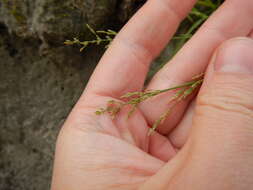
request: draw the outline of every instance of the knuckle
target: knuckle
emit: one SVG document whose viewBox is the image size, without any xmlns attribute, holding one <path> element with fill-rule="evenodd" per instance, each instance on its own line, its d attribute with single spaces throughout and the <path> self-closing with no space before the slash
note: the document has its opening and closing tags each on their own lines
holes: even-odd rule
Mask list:
<svg viewBox="0 0 253 190">
<path fill-rule="evenodd" d="M 171 13 L 170 17 L 171 15 L 175 20 L 179 22 L 180 20 L 184 18 L 185 15 L 178 9 L 180 8 L 175 8 L 170 1 L 161 1 L 159 2 L 163 3 L 164 7 L 166 8 L 169 13 Z"/>
<path fill-rule="evenodd" d="M 203 108 L 204 107 L 212 108 L 212 109 L 224 112 L 232 112 L 237 113 L 241 115 L 244 115 L 249 117 L 253 117 L 253 106 L 241 101 L 238 101 L 236 97 L 234 96 L 232 96 L 214 97 L 208 95 L 204 95 L 198 99 L 198 106 Z"/>
</svg>

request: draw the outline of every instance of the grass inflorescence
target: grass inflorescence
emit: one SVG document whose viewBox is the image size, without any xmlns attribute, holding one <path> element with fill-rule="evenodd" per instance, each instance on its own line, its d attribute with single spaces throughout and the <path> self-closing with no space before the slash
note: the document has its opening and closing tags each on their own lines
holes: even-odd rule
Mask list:
<svg viewBox="0 0 253 190">
<path fill-rule="evenodd" d="M 113 100 L 109 101 L 107 107 L 105 108 L 101 108 L 95 112 L 97 113 L 95 114 L 99 115 L 107 113 L 113 118 L 115 118 L 120 111 L 124 106 L 130 105 L 131 109 L 128 114 L 129 118 L 134 112 L 137 108 L 139 104 L 147 100 L 167 92 L 170 91 L 176 91 L 175 94 L 168 103 L 172 104 L 170 108 L 157 119 L 150 130 L 150 134 L 157 129 L 158 126 L 163 123 L 166 118 L 168 117 L 171 112 L 173 107 L 175 106 L 181 101 L 185 99 L 195 92 L 201 85 L 203 81 L 204 75 L 205 74 L 200 74 L 200 75 L 193 77 L 191 81 L 184 83 L 180 85 L 165 89 L 161 90 L 151 90 L 140 92 L 131 92 L 127 93 L 120 98 L 123 100 L 127 100 L 123 102 L 124 103 L 117 101 Z"/>
<path fill-rule="evenodd" d="M 94 35 L 96 39 L 84 41 L 81 41 L 77 38 L 72 39 L 74 40 L 67 40 L 63 43 L 66 45 L 77 45 L 81 46 L 80 51 L 81 52 L 90 45 L 97 45 L 106 44 L 105 47 L 107 48 L 112 41 L 113 39 L 117 34 L 118 33 L 112 30 L 102 31 L 95 31 L 90 25 L 86 24 L 86 25 L 90 32 Z"/>
<path fill-rule="evenodd" d="M 150 130 L 149 134 L 150 134 L 157 129 L 159 125 L 161 125 L 170 114 L 174 107 L 180 102 L 196 92 L 202 84 L 204 79 L 204 74 L 200 74 L 200 75 L 193 77 L 191 81 L 170 88 L 159 90 L 152 90 L 140 92 L 130 92 L 126 94 L 121 97 L 122 102 L 113 100 L 109 101 L 106 108 L 101 108 L 95 112 L 97 115 L 108 114 L 114 119 L 120 111 L 124 106 L 130 105 L 131 109 L 128 114 L 128 117 L 132 117 L 131 116 L 137 108 L 139 104 L 147 100 L 160 95 L 169 91 L 173 91 L 176 93 L 174 95 L 168 103 L 170 103 L 170 107 L 157 119 Z M 223 2 L 225 0 L 199 0 L 195 6 L 187 17 L 182 23 L 176 35 L 172 40 L 174 48 L 173 49 L 172 56 L 176 54 L 179 49 L 190 39 L 197 30 L 209 17 Z M 97 45 L 106 44 L 107 48 L 118 33 L 112 30 L 102 31 L 96 31 L 88 25 L 87 26 L 91 33 L 95 36 L 94 40 L 81 41 L 77 38 L 70 40 L 65 41 L 65 45 L 77 45 L 81 46 L 80 51 L 82 51 L 90 45 Z M 162 64 L 156 68 L 161 68 Z"/>
</svg>

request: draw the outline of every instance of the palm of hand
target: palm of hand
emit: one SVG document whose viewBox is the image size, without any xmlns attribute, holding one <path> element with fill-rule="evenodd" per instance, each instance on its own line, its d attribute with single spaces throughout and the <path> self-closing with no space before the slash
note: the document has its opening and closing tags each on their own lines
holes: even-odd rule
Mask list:
<svg viewBox="0 0 253 190">
<path fill-rule="evenodd" d="M 192 97 L 176 106 L 169 119 L 166 120 L 157 133 L 147 137 L 149 127 L 168 107 L 168 103 L 174 93 L 168 93 L 158 98 L 141 105 L 131 118 L 127 119 L 129 108 L 124 108 L 113 121 L 108 115 L 97 116 L 93 113 L 98 109 L 105 106 L 109 100 L 115 99 L 128 92 L 139 91 L 143 88 L 143 84 L 151 62 L 159 53 L 175 32 L 179 23 L 191 9 L 196 0 L 160 0 L 148 1 L 119 34 L 101 60 L 85 91 L 66 122 L 58 138 L 52 189 L 89 189 L 93 190 L 108 189 L 137 189 L 164 166 L 166 161 L 172 159 L 178 162 L 179 154 L 175 157 L 177 151 L 174 145 L 180 149 L 186 141 L 192 121 L 193 111 Z M 253 27 L 252 22 L 252 0 L 238 1 L 227 0 L 185 46 L 152 80 L 147 89 L 163 89 L 180 84 L 189 80 L 194 76 L 204 71 L 215 49 L 223 42 L 233 37 L 249 35 Z M 167 184 L 168 177 L 162 181 Z M 171 165 L 172 161 L 165 165 Z"/>
<path fill-rule="evenodd" d="M 148 132 L 149 128 L 146 120 L 142 113 L 138 110 L 128 119 L 129 108 L 123 109 L 114 120 L 108 115 L 96 116 L 95 112 L 97 108 L 106 105 L 108 100 L 113 98 L 98 96 L 91 102 L 96 102 L 96 105 L 89 105 L 88 100 L 85 100 L 83 105 L 80 104 L 76 106 L 65 125 L 65 132 L 60 134 L 60 139 L 67 139 L 63 136 L 67 135 L 70 140 L 68 143 L 69 150 L 68 151 L 69 160 L 63 155 L 65 162 L 64 166 L 66 171 L 73 169 L 73 166 L 77 166 L 75 171 L 69 173 L 72 175 L 66 178 L 80 183 L 75 183 L 76 187 L 84 186 L 88 189 L 135 189 L 145 182 L 148 178 L 156 173 L 165 163 L 160 159 L 167 160 L 175 156 L 175 151 L 167 138 L 157 133 L 148 137 Z M 78 175 L 89 172 L 89 175 Z M 64 143 L 58 142 L 62 147 Z"/>
</svg>

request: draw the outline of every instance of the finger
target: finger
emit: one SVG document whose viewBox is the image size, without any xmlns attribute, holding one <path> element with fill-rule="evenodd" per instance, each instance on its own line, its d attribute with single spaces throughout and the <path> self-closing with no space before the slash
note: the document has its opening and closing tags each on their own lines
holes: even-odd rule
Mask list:
<svg viewBox="0 0 253 190">
<path fill-rule="evenodd" d="M 196 0 L 149 0 L 136 14 L 117 36 L 101 60 L 94 73 L 88 85 L 87 90 L 92 93 L 102 94 L 108 96 L 118 97 L 127 92 L 141 90 L 151 61 L 157 56 L 167 43 L 176 30 L 180 22 L 191 8 Z"/>
<path fill-rule="evenodd" d="M 195 101 L 191 102 L 184 116 L 175 129 L 169 133 L 168 138 L 173 146 L 177 148 L 177 149 L 181 149 L 187 140 L 189 135 L 189 133 L 192 127 L 192 121 L 194 113 L 196 101 L 194 100 Z"/>
<path fill-rule="evenodd" d="M 253 40 L 244 38 L 236 38 L 225 43 L 218 49 L 215 60 L 209 65 L 206 78 L 203 86 L 197 99 L 196 110 L 193 121 L 193 127 L 188 141 L 186 145 L 174 160 L 163 168 L 144 185 L 142 189 L 159 189 L 158 187 L 165 187 L 160 189 L 185 189 L 185 187 L 190 187 L 190 189 L 230 189 L 234 187 L 237 189 L 252 189 L 252 183 L 251 178 L 253 162 L 253 140 L 252 136 L 253 130 L 252 126 L 253 120 L 253 56 L 252 52 L 253 48 Z M 208 176 L 204 175 L 208 170 Z M 159 184 L 154 182 L 159 180 Z"/>
<path fill-rule="evenodd" d="M 176 152 L 175 148 L 172 145 L 168 138 L 156 132 L 149 136 L 148 134 L 149 132 L 149 128 L 144 118 L 142 119 L 140 115 L 139 111 L 137 111 L 128 119 L 127 120 L 125 116 L 129 113 L 129 109 L 125 108 L 126 109 L 122 109 L 117 118 L 115 118 L 114 123 L 118 126 L 117 129 L 120 135 L 120 138 L 123 139 L 130 144 L 134 144 L 133 145 L 138 147 L 144 151 L 149 153 L 151 155 L 161 160 L 166 162 L 171 159 L 175 156 Z"/>
<path fill-rule="evenodd" d="M 181 149 L 187 141 L 188 137 L 189 137 L 190 131 L 192 127 L 192 123 L 195 110 L 196 106 L 196 101 L 194 98 L 194 101 L 190 103 L 190 104 L 183 118 L 180 122 L 175 129 L 174 128 L 168 136 L 168 137 L 170 141 L 173 146 L 179 149 Z M 249 35 L 248 37 L 253 38 L 253 36 Z M 212 56 L 215 57 L 215 56 L 216 55 Z"/>
<path fill-rule="evenodd" d="M 147 89 L 161 89 L 168 88 L 168 86 L 173 86 L 189 80 L 195 75 L 204 71 L 213 52 L 222 42 L 233 37 L 240 36 L 247 36 L 253 28 L 253 0 L 247 0 L 241 1 L 233 0 L 227 0 L 210 18 L 174 58 L 171 62 L 164 67 L 153 79 Z M 159 97 L 143 103 L 141 106 L 142 111 L 148 120 L 150 125 L 163 113 L 168 109 L 168 102 L 174 94 L 171 92 Z M 160 132 L 167 135 L 180 120 L 190 100 L 189 98 L 188 101 L 183 101 L 174 108 L 169 118 L 160 126 L 159 131 Z"/>
<path fill-rule="evenodd" d="M 253 41 L 250 39 L 243 39 L 241 38 L 228 41 L 221 46 L 218 50 L 215 58 L 208 68 L 207 78 L 197 100 L 196 110 L 193 122 L 193 127 L 189 141 L 193 142 L 193 146 L 196 152 L 203 156 L 190 161 L 190 165 L 202 164 L 195 171 L 198 175 L 191 179 L 191 184 L 204 180 L 199 171 L 207 164 L 209 164 L 208 171 L 210 180 L 215 182 L 214 184 L 210 183 L 209 189 L 226 189 L 226 187 L 235 187 L 236 184 L 238 189 L 248 189 L 252 188 L 252 182 L 246 182 L 249 175 L 252 171 L 253 162 L 252 158 L 253 154 L 252 126 L 253 120 L 253 103 L 252 99 L 253 93 Z M 203 181 L 200 185 L 196 185 L 194 189 L 199 189 L 203 188 L 207 181 Z M 225 185 L 223 179 L 229 179 Z M 238 179 L 238 172 L 240 172 L 240 176 Z M 223 174 L 221 179 L 219 174 Z"/>
<path fill-rule="evenodd" d="M 161 160 L 167 162 L 173 158 L 176 155 L 177 149 L 175 149 L 171 143 L 168 139 L 168 138 L 156 132 L 155 132 L 150 136 L 149 143 L 149 153 L 153 156 L 160 159 Z"/>
</svg>

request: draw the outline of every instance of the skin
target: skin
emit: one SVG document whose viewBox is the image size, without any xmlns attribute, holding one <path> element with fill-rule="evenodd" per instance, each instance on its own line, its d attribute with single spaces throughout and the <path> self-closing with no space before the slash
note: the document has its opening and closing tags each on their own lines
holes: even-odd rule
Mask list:
<svg viewBox="0 0 253 190">
<path fill-rule="evenodd" d="M 147 135 L 149 128 L 153 123 L 168 107 L 167 101 L 173 96 L 171 92 L 143 103 L 130 119 L 126 119 L 129 109 L 125 107 L 113 121 L 108 115 L 97 116 L 94 113 L 98 108 L 106 107 L 108 101 L 113 99 L 117 100 L 125 93 L 135 91 L 141 91 L 151 62 L 161 51 L 175 32 L 180 22 L 187 14 L 194 5 L 195 0 L 149 0 L 123 28 L 99 63 L 82 95 L 63 126 L 58 138 L 57 143 L 52 184 L 52 190 L 87 189 L 95 190 L 108 189 L 128 190 L 133 189 L 147 190 L 184 189 L 227 189 L 232 190 L 253 189 L 253 130 L 252 126 L 253 120 L 253 42 L 250 38 L 253 30 L 253 0 L 227 0 L 211 17 L 184 47 L 151 81 L 147 89 L 163 89 L 190 80 L 192 76 L 207 70 L 204 83 L 197 97 L 192 97 L 177 105 L 171 115 L 158 130 L 159 131 L 150 136 Z M 234 38 L 239 36 L 249 38 Z"/>
</svg>

